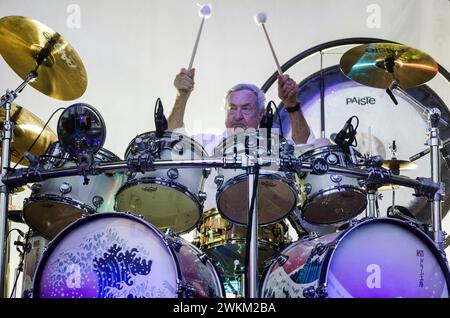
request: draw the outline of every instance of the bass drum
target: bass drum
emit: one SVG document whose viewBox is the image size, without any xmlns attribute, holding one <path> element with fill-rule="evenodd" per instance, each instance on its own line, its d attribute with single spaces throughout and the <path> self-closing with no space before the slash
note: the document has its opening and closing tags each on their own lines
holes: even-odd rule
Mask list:
<svg viewBox="0 0 450 318">
<path fill-rule="evenodd" d="M 207 257 L 196 247 L 180 238 L 162 234 L 158 229 L 144 220 L 129 213 L 116 212 L 95 214 L 81 219 L 66 228 L 50 242 L 37 269 L 33 285 L 33 297 L 38 298 L 163 298 L 206 297 L 223 297 L 224 291 L 214 267 Z"/>
<path fill-rule="evenodd" d="M 334 132 L 340 131 L 346 120 L 355 114 L 359 119 L 359 126 L 357 130 L 358 151 L 382 156 L 386 159 L 390 159 L 389 145 L 395 140 L 397 147 L 397 159 L 406 160 L 411 156 L 425 149 L 426 133 L 427 126 L 426 117 L 422 115 L 422 110 L 418 109 L 409 101 L 402 96 L 396 95 L 399 104 L 395 106 L 385 90 L 364 86 L 351 80 L 342 74 L 338 65 L 323 69 L 324 84 L 326 132 L 327 136 Z M 304 115 L 315 135 L 320 137 L 320 111 L 321 107 L 320 90 L 320 71 L 313 74 L 299 84 L 299 97 Z M 413 196 L 414 190 L 409 188 L 400 188 L 395 190 L 396 205 L 404 206 L 422 221 L 429 222 L 430 209 L 426 205 L 426 198 L 417 198 Z M 437 107 L 441 110 L 444 118 L 448 121 L 448 108 L 432 89 L 426 85 L 422 85 L 405 91 L 426 106 Z M 401 174 L 412 178 L 430 176 L 429 157 L 428 155 L 416 161 L 418 168 L 411 171 L 402 171 Z M 382 191 L 384 199 L 378 202 L 381 213 L 385 213 L 388 207 L 392 205 L 392 190 Z M 290 122 L 287 113 L 282 106 L 280 109 L 285 135 L 290 134 Z M 450 188 L 450 174 L 448 170 L 443 168 L 442 172 L 443 182 Z M 439 127 L 442 139 L 448 138 L 450 131 L 450 127 Z M 449 193 L 445 195 L 443 214 L 448 212 L 450 204 Z"/>
<path fill-rule="evenodd" d="M 446 261 L 435 246 L 432 240 L 416 227 L 406 222 L 394 219 L 381 218 L 379 219 L 367 219 L 345 231 L 326 235 L 315 239 L 298 241 L 285 249 L 267 270 L 261 289 L 261 297 L 272 298 L 315 298 L 319 297 L 340 298 L 445 298 L 449 298 L 450 273 Z"/>
</svg>

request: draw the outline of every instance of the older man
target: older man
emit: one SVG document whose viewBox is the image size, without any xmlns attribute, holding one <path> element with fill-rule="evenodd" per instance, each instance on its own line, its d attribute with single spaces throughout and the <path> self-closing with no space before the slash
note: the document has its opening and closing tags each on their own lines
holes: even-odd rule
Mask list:
<svg viewBox="0 0 450 318">
<path fill-rule="evenodd" d="M 237 84 L 229 90 L 226 96 L 226 112 L 225 125 L 227 129 L 239 129 L 258 128 L 265 111 L 265 100 L 264 93 L 256 86 L 252 84 Z M 291 125 L 291 137 L 295 144 L 303 144 L 312 142 L 313 138 L 308 125 L 304 117 L 297 99 L 298 87 L 294 80 L 287 75 L 278 76 L 278 94 L 289 114 Z M 168 119 L 168 129 L 172 131 L 183 126 L 183 119 L 187 102 L 194 87 L 195 68 L 189 71 L 182 68 L 180 72 L 176 77 L 174 81 L 174 85 L 177 90 L 176 102 Z"/>
</svg>

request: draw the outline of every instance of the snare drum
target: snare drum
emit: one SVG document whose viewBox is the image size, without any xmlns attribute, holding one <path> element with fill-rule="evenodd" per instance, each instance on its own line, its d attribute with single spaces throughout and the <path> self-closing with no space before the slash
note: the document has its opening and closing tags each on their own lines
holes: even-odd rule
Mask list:
<svg viewBox="0 0 450 318">
<path fill-rule="evenodd" d="M 275 223 L 282 219 L 295 208 L 297 201 L 298 191 L 292 174 L 288 172 L 278 171 L 278 166 L 273 164 L 269 167 L 262 167 L 259 172 L 258 193 L 258 221 L 259 225 L 265 225 Z M 217 193 L 216 198 L 218 211 L 226 218 L 235 223 L 243 225 L 247 224 L 247 213 L 249 206 L 248 192 L 249 193 L 247 173 L 241 169 L 229 169 L 217 168 L 218 176 L 214 179 L 217 186 Z M 286 153 L 293 152 L 293 148 L 285 140 L 275 133 L 271 134 L 271 149 L 268 149 L 267 139 L 264 134 L 257 131 L 250 132 L 247 132 L 230 136 L 222 141 L 215 149 L 215 156 L 232 157 L 238 157 L 242 155 L 248 154 L 254 157 L 259 156 L 274 159 L 274 163 L 279 158 L 281 152 Z"/>
<path fill-rule="evenodd" d="M 171 228 L 175 233 L 188 232 L 198 224 L 206 195 L 203 191 L 204 181 L 208 174 L 209 170 L 200 168 L 188 168 L 184 169 L 171 168 L 167 169 L 160 169 L 143 173 L 133 173 L 128 175 L 127 181 L 118 191 L 116 197 L 116 211 L 130 211 L 143 216 L 154 225 L 161 229 Z M 157 138 L 155 132 L 147 132 L 136 137 L 128 146 L 125 155 L 126 160 L 139 158 L 144 155 L 151 155 L 158 159 L 169 160 L 177 160 L 202 159 L 208 155 L 201 145 L 192 139 L 181 134 L 166 131 L 161 138 Z"/>
<path fill-rule="evenodd" d="M 326 235 L 316 239 L 297 241 L 283 251 L 267 271 L 261 288 L 261 296 L 272 298 L 315 298 L 319 297 L 340 298 L 449 298 L 450 274 L 446 261 L 431 239 L 415 226 L 400 220 L 385 218 L 368 219 L 344 231 Z"/>
<path fill-rule="evenodd" d="M 144 220 L 129 213 L 115 212 L 94 214 L 81 219 L 67 227 L 49 244 L 37 269 L 33 285 L 33 297 L 38 298 L 146 298 L 223 297 L 224 291 L 214 267 L 205 254 L 189 243 L 178 237 L 164 235 L 155 227 Z"/>
<path fill-rule="evenodd" d="M 35 231 L 39 233 L 46 238 L 52 238 L 68 225 L 81 217 L 81 216 L 98 212 L 112 211 L 114 206 L 114 195 L 123 183 L 123 173 L 115 172 L 117 173 L 104 173 L 88 177 L 89 183 L 85 185 L 83 176 L 73 176 L 49 179 L 42 182 L 33 184 L 31 196 L 24 200 L 23 213 L 24 221 Z M 47 153 L 47 167 L 67 167 L 76 166 L 77 161 L 66 153 L 62 153 L 58 158 L 53 157 L 52 154 L 57 144 L 53 144 L 49 149 Z M 100 149 L 94 156 L 95 162 L 108 162 L 121 160 L 117 156 L 105 149 Z"/>
<path fill-rule="evenodd" d="M 204 213 L 202 224 L 199 231 L 200 233 L 199 244 L 200 248 L 214 260 L 219 263 L 221 276 L 228 277 L 235 275 L 235 261 L 239 261 L 240 266 L 244 266 L 245 262 L 245 258 L 246 238 L 247 230 L 245 226 L 240 226 L 229 222 L 221 216 L 216 209 L 212 209 Z M 288 226 L 284 221 L 258 228 L 258 247 L 259 271 L 262 273 L 265 263 L 269 259 L 276 253 L 290 243 L 288 232 Z"/>
<path fill-rule="evenodd" d="M 301 209 L 301 217 L 312 224 L 331 224 L 345 221 L 357 216 L 367 208 L 367 198 L 365 190 L 358 184 L 358 179 L 334 174 L 317 175 L 313 173 L 309 173 L 304 178 L 300 180 L 300 191 L 303 201 Z M 339 146 L 333 145 L 320 147 L 305 153 L 299 158 L 303 161 L 308 161 L 312 162 L 319 157 L 326 160 L 328 164 L 346 167 L 351 166 L 350 162 Z"/>
</svg>

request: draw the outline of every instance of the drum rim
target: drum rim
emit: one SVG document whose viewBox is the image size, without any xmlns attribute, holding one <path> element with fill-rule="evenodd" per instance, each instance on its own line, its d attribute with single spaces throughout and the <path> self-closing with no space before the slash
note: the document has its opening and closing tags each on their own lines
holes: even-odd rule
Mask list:
<svg viewBox="0 0 450 318">
<path fill-rule="evenodd" d="M 28 198 L 25 198 L 23 208 L 21 213 L 23 218 L 25 222 L 28 226 L 48 240 L 52 240 L 56 236 L 52 237 L 45 234 L 37 229 L 33 223 L 27 218 L 28 213 L 25 213 L 27 209 L 31 208 L 30 205 L 41 202 L 48 201 L 60 203 L 66 206 L 73 207 L 81 212 L 81 219 L 87 215 L 94 215 L 97 211 L 88 205 L 83 202 L 74 199 L 69 197 L 65 197 L 49 194 L 45 194 Z"/>
<path fill-rule="evenodd" d="M 168 131 L 164 131 L 163 136 L 160 138 L 156 138 L 159 140 L 163 140 L 165 136 L 166 137 L 171 137 L 172 135 L 179 136 L 183 136 L 182 141 L 186 142 L 185 137 L 189 142 L 189 143 L 194 145 L 194 148 L 198 149 L 203 157 L 209 157 L 209 156 L 204 147 L 198 142 L 194 139 L 190 137 L 187 135 L 176 132 Z M 132 146 L 133 146 L 136 139 L 139 138 L 148 137 L 152 134 L 156 134 L 156 131 L 149 131 L 140 134 L 133 138 L 129 143 L 125 151 L 124 158 L 127 159 L 134 156 L 130 155 Z"/>
<path fill-rule="evenodd" d="M 311 157 L 324 153 L 329 152 L 331 151 L 336 152 L 345 157 L 347 157 L 342 149 L 342 148 L 337 145 L 325 145 L 327 146 L 323 146 L 312 149 L 304 153 L 299 156 L 302 160 L 305 160 Z"/>
<path fill-rule="evenodd" d="M 443 273 L 447 286 L 448 292 L 450 296 L 450 269 L 444 256 L 439 251 L 430 237 L 418 228 L 409 222 L 393 218 L 382 218 L 368 217 L 360 221 L 339 233 L 331 233 L 320 237 L 332 235 L 337 235 L 334 239 L 329 242 L 334 246 L 331 248 L 327 248 L 319 273 L 316 288 L 319 288 L 324 285 L 326 290 L 326 284 L 328 276 L 328 272 L 334 253 L 343 239 L 347 235 L 352 231 L 360 226 L 373 223 L 388 223 L 400 225 L 402 227 L 411 230 L 430 250 L 435 257 Z M 277 260 L 280 255 L 284 255 L 286 251 L 289 251 L 305 241 L 310 241 L 321 237 L 316 238 L 307 238 L 299 240 L 291 244 L 275 256 L 273 262 L 267 268 L 263 275 L 259 290 L 260 297 L 262 297 L 269 277 L 272 270 L 275 265 Z"/>
<path fill-rule="evenodd" d="M 169 253 L 177 271 L 176 276 L 176 285 L 179 289 L 179 283 L 184 281 L 182 275 L 182 271 L 179 262 L 171 245 L 167 242 L 166 238 L 162 232 L 158 230 L 155 226 L 143 219 L 130 212 L 105 212 L 101 213 L 97 213 L 87 216 L 85 216 L 72 223 L 65 228 L 49 242 L 45 248 L 42 256 L 37 266 L 33 277 L 32 292 L 33 298 L 40 298 L 39 294 L 41 278 L 42 278 L 42 273 L 49 258 L 54 250 L 63 239 L 74 230 L 84 224 L 89 223 L 90 220 L 95 220 L 103 218 L 117 217 L 120 218 L 131 219 L 140 223 L 149 228 L 157 235 L 168 249 Z M 183 298 L 183 293 L 178 290 L 176 292 L 178 298 Z"/>
<path fill-rule="evenodd" d="M 183 234 L 189 232 L 195 228 L 199 223 L 202 217 L 203 205 L 195 194 L 186 187 L 176 181 L 170 180 L 164 178 L 156 177 L 142 177 L 140 178 L 134 178 L 129 180 L 119 188 L 114 197 L 115 202 L 114 205 L 114 210 L 118 211 L 117 210 L 117 199 L 120 194 L 124 191 L 135 186 L 146 184 L 153 184 L 165 186 L 169 188 L 180 192 L 186 196 L 194 202 L 198 209 L 198 218 L 194 225 L 188 229 L 180 232 L 175 232 L 178 234 Z M 138 212 L 132 212 L 138 214 Z"/>
<path fill-rule="evenodd" d="M 305 201 L 305 202 L 300 209 L 300 213 L 302 220 L 314 225 L 331 225 L 333 224 L 347 221 L 359 215 L 366 209 L 367 205 L 367 196 L 365 191 L 353 185 L 340 185 L 342 186 L 329 187 L 319 191 Z M 348 218 L 344 220 L 339 220 L 334 222 L 328 223 L 316 223 L 309 220 L 304 217 L 304 212 L 310 203 L 312 203 L 314 199 L 320 198 L 325 196 L 327 194 L 332 194 L 340 192 L 354 192 L 361 195 L 365 199 L 365 203 L 361 209 L 355 214 Z M 351 191 L 342 191 L 339 189 L 345 189 Z"/>
<path fill-rule="evenodd" d="M 296 186 L 294 181 L 274 173 L 273 174 L 265 173 L 259 173 L 258 176 L 259 180 L 264 179 L 274 179 L 277 181 L 282 181 L 288 185 L 294 197 L 294 203 L 291 209 L 284 214 L 276 220 L 263 223 L 258 220 L 258 226 L 263 226 L 278 223 L 286 217 L 290 213 L 294 210 L 297 205 L 298 201 L 298 195 L 294 188 L 292 188 Z M 222 217 L 223 217 L 230 222 L 240 225 L 246 226 L 248 223 L 242 223 L 232 219 L 223 213 L 218 203 L 221 195 L 233 185 L 245 181 L 247 178 L 247 174 L 243 173 L 232 178 L 228 180 L 217 189 L 216 196 L 216 207 Z"/>
<path fill-rule="evenodd" d="M 202 261 L 200 257 L 206 257 L 206 261 L 213 269 L 213 275 L 218 283 L 218 284 L 220 288 L 220 293 L 219 298 L 224 298 L 225 294 L 225 289 L 222 283 L 222 281 L 214 261 L 202 250 L 194 244 L 190 242 L 179 236 L 175 235 L 175 237 L 177 237 L 183 242 L 189 244 L 184 244 L 191 247 L 197 253 L 196 255 L 202 263 Z"/>
<path fill-rule="evenodd" d="M 255 136 L 260 137 L 266 139 L 264 135 L 259 133 L 260 132 L 260 128 L 257 129 L 251 129 L 240 133 L 236 133 L 228 136 L 224 136 L 219 144 L 218 143 L 216 147 L 214 147 L 214 156 L 224 156 L 224 154 L 222 151 L 219 153 L 216 152 L 216 149 L 224 149 L 223 145 L 227 143 L 225 142 L 233 137 L 234 140 L 235 136 L 243 136 L 250 135 L 255 132 L 259 132 Z M 280 146 L 289 141 L 281 135 L 273 131 L 272 130 L 271 135 L 272 136 L 278 136 L 280 142 L 278 148 L 282 148 Z M 226 149 L 227 149 L 232 146 L 233 146 L 234 142 L 230 143 L 229 147 L 225 148 Z"/>
</svg>

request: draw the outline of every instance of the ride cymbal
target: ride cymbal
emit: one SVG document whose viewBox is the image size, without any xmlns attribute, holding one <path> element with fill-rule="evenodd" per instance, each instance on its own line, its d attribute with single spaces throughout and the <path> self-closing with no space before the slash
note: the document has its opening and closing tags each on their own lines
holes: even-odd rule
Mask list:
<svg viewBox="0 0 450 318">
<path fill-rule="evenodd" d="M 87 85 L 87 74 L 80 57 L 74 49 L 61 35 L 45 25 L 29 18 L 18 16 L 8 16 L 0 19 L 0 53 L 8 64 L 24 81 L 32 70 L 37 70 L 38 77 L 29 84 L 46 95 L 59 100 L 72 100 L 78 98 L 85 92 Z"/>
<path fill-rule="evenodd" d="M 11 157 L 11 161 L 15 163 L 18 162 L 40 134 L 45 124 L 42 120 L 32 113 L 24 108 L 14 103 L 11 106 L 11 120 L 14 124 L 13 137 L 10 150 Z M 47 126 L 42 133 L 39 138 L 29 152 L 34 155 L 37 156 L 44 154 L 51 143 L 56 142 L 58 139 L 55 133 Z M 3 129 L 3 123 L 5 119 L 5 111 L 2 107 L 0 110 L 0 129 Z M 24 158 L 21 163 L 23 165 L 29 165 L 28 159 Z"/>
<path fill-rule="evenodd" d="M 342 56 L 340 62 L 340 66 L 343 73 L 352 80 L 367 86 L 386 89 L 391 83 L 395 79 L 400 87 L 404 89 L 415 87 L 425 83 L 432 79 L 438 73 L 438 65 L 432 57 L 425 53 L 416 49 L 401 44 L 383 43 L 372 43 L 358 46 L 351 49 Z"/>
</svg>

